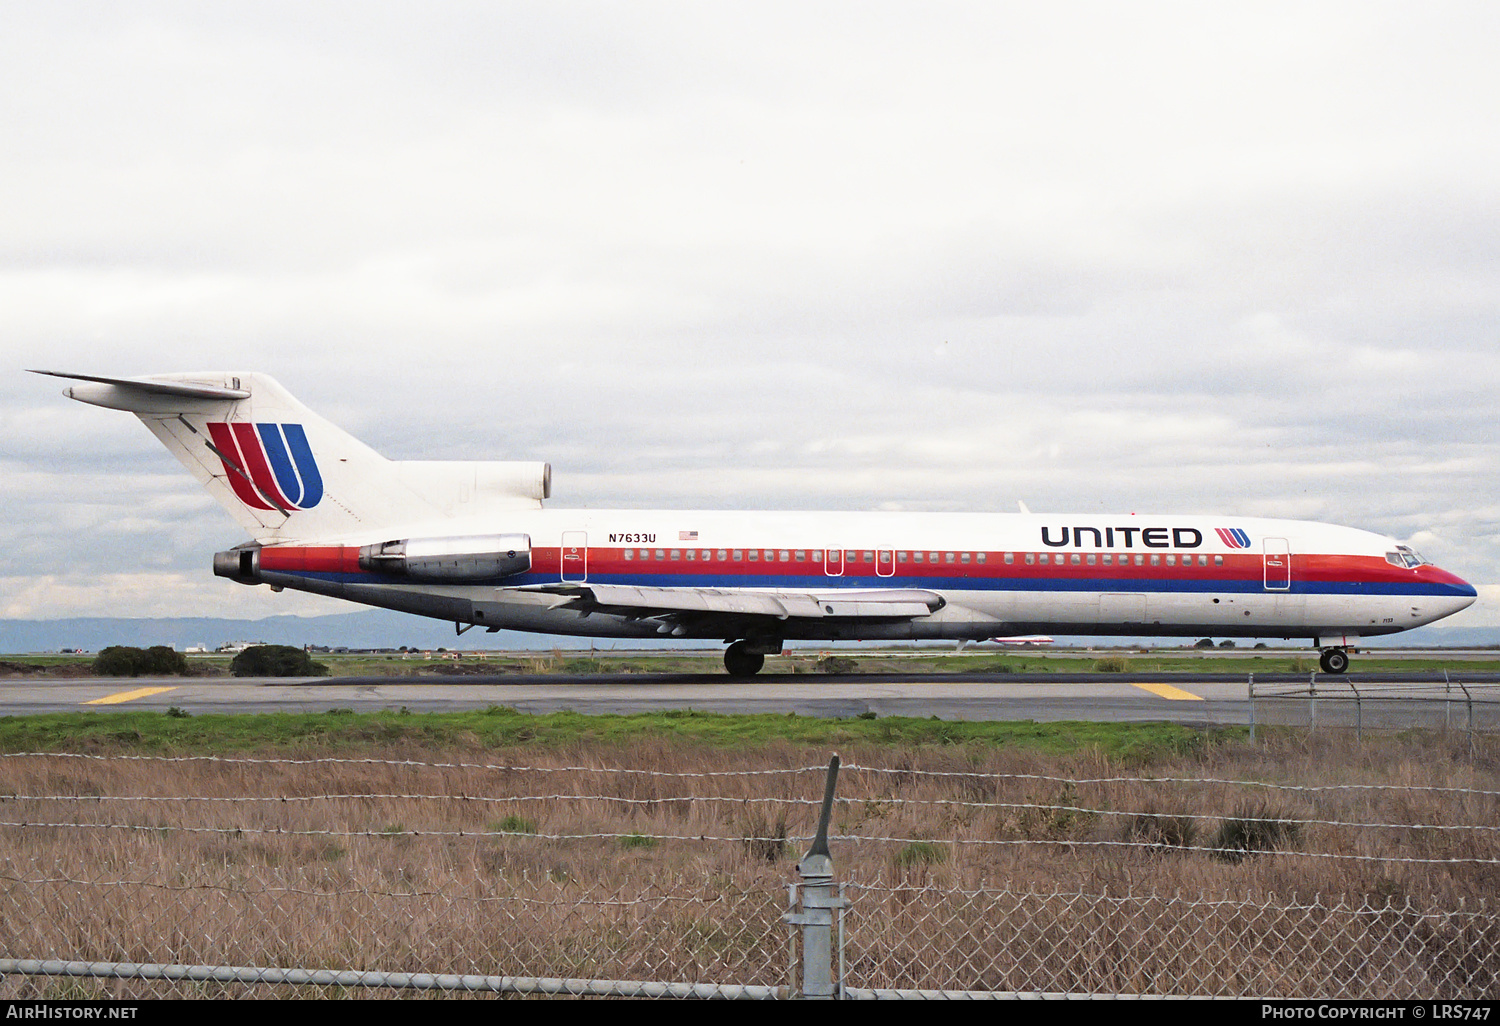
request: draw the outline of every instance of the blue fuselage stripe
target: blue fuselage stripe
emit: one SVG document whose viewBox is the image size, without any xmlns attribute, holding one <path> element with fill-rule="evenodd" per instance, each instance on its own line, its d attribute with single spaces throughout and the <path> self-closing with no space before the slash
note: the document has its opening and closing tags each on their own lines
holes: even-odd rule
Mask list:
<svg viewBox="0 0 1500 1026">
<path fill-rule="evenodd" d="M 1430 582 L 1293 581 L 1290 588 L 1266 588 L 1261 580 L 1195 580 L 1096 578 L 986 578 L 964 577 L 781 575 L 733 575 L 715 573 L 707 574 L 590 574 L 587 583 L 663 588 L 769 589 L 800 591 L 914 589 L 948 592 L 1003 592 L 1347 595 L 1434 597 L 1474 597 L 1473 586 Z M 333 582 L 384 585 L 441 584 L 375 574 L 277 570 L 281 574 Z M 463 586 L 514 587 L 558 584 L 558 575 L 529 573 L 502 579 L 462 582 Z"/>
</svg>

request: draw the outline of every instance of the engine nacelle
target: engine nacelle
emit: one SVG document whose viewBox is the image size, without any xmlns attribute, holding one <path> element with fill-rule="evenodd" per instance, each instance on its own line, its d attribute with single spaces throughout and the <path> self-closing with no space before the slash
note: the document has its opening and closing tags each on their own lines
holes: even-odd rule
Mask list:
<svg viewBox="0 0 1500 1026">
<path fill-rule="evenodd" d="M 496 579 L 527 572 L 531 567 L 530 538 L 524 534 L 506 534 L 432 538 L 400 539 L 361 547 L 358 564 L 364 570 L 421 580 L 446 582 Z"/>
</svg>

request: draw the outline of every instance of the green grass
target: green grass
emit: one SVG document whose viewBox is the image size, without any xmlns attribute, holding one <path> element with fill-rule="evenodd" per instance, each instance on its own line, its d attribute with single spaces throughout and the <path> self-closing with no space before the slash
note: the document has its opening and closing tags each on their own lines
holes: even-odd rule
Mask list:
<svg viewBox="0 0 1500 1026">
<path fill-rule="evenodd" d="M 681 711 L 648 714 L 587 716 L 569 711 L 533 716 L 497 706 L 483 711 L 421 714 L 386 712 L 367 714 L 339 710 L 320 714 L 282 713 L 177 717 L 158 712 L 82 712 L 0 718 L 0 751 L 138 752 L 184 754 L 321 750 L 347 752 L 394 743 L 462 750 L 499 750 L 521 745 L 564 747 L 658 739 L 677 745 L 749 750 L 780 742 L 836 748 L 849 745 L 1018 747 L 1043 753 L 1064 754 L 1089 750 L 1132 760 L 1196 752 L 1247 734 L 1244 728 L 1232 727 L 1205 731 L 1171 724 L 1066 722 L 968 722 L 900 717 L 831 719 L 789 715 L 729 715 Z"/>
</svg>

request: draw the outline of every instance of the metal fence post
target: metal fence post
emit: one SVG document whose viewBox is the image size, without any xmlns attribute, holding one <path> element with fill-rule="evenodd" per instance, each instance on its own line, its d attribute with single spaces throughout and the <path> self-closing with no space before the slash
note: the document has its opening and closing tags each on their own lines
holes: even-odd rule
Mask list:
<svg viewBox="0 0 1500 1026">
<path fill-rule="evenodd" d="M 1254 675 L 1250 672 L 1248 679 L 1249 721 L 1249 741 L 1254 744 L 1256 739 Z"/>
<path fill-rule="evenodd" d="M 840 887 L 833 882 L 833 866 L 827 837 L 840 760 L 836 753 L 830 760 L 817 833 L 812 846 L 796 867 L 803 883 L 792 888 L 800 903 L 800 911 L 793 911 L 782 917 L 790 925 L 802 927 L 801 998 L 828 1000 L 839 997 L 842 987 L 842 950 L 839 954 L 840 977 L 836 980 L 834 973 L 834 917 L 845 906 Z"/>
</svg>

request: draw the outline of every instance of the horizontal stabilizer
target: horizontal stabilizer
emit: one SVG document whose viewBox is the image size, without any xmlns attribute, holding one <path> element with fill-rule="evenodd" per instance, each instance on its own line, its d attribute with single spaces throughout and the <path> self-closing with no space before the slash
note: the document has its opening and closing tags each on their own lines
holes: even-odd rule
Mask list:
<svg viewBox="0 0 1500 1026">
<path fill-rule="evenodd" d="M 197 400 L 222 401 L 236 401 L 250 398 L 251 392 L 245 389 L 175 381 L 163 381 L 146 378 L 117 378 L 31 369 L 32 373 L 111 386 L 126 393 L 115 397 L 116 401 L 127 400 L 130 393 L 156 397 L 174 397 Z M 79 390 L 69 389 L 67 395 L 85 402 L 94 402 L 94 390 Z M 106 405 L 116 406 L 113 402 Z"/>
</svg>

